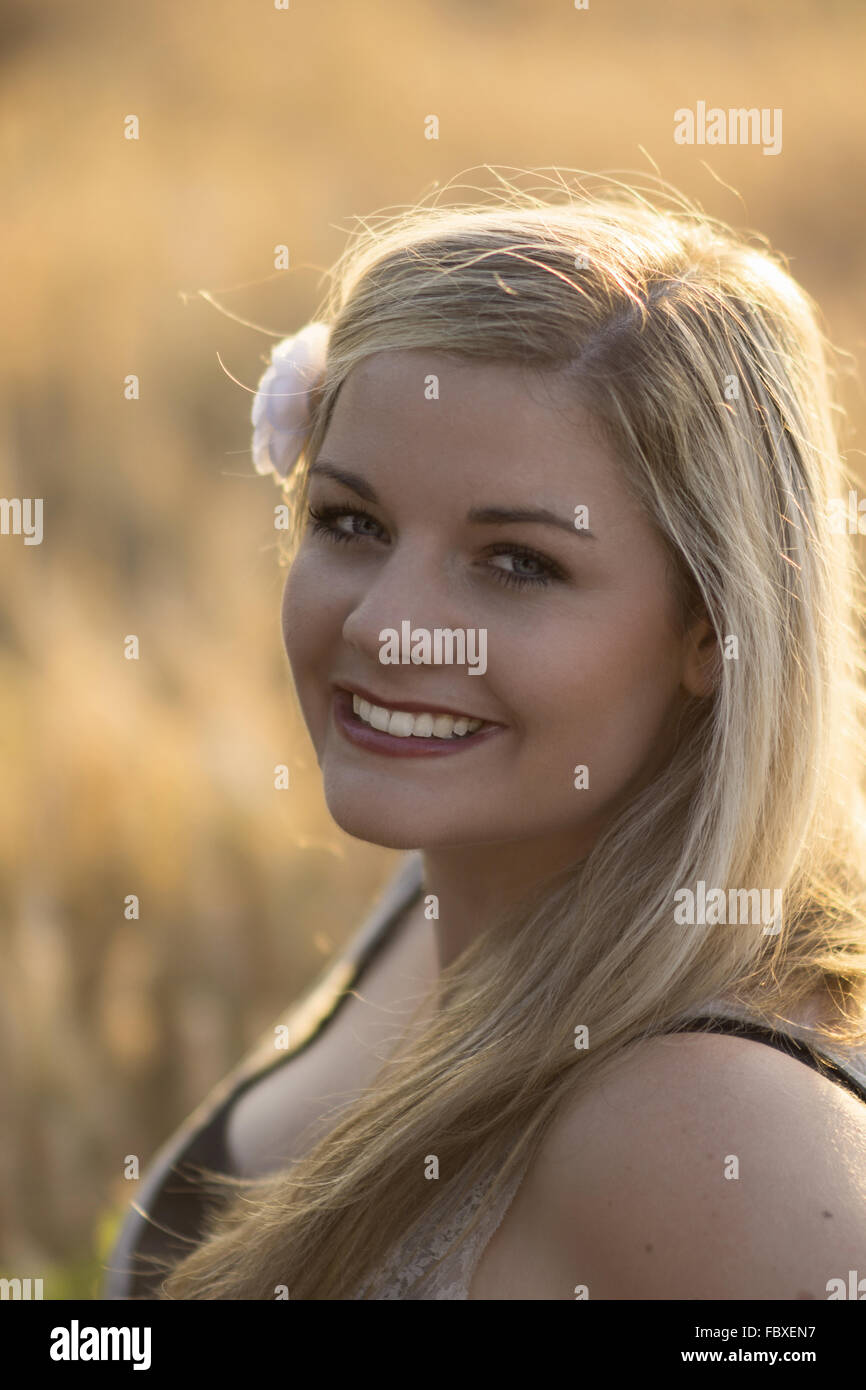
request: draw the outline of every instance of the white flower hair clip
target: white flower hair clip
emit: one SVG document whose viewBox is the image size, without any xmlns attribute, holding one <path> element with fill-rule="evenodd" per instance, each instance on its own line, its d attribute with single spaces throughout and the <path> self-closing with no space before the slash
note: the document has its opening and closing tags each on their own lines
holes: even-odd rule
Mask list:
<svg viewBox="0 0 866 1390">
<path fill-rule="evenodd" d="M 321 322 L 311 322 L 294 335 L 279 342 L 271 351 L 271 364 L 260 379 L 252 406 L 253 441 L 252 450 L 255 468 L 262 476 L 272 472 L 281 478 L 287 478 L 297 463 L 310 430 L 309 394 L 323 373 L 331 326 Z"/>
</svg>

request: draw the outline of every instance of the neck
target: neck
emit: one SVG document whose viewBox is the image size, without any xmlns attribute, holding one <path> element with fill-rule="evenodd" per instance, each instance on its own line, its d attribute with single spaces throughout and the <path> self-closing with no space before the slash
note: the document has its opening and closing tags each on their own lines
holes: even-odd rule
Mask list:
<svg viewBox="0 0 866 1390">
<path fill-rule="evenodd" d="M 433 919 L 440 972 L 445 969 L 484 931 L 496 922 L 503 913 L 551 876 L 578 862 L 584 852 L 575 837 L 537 843 L 519 842 L 422 850 L 424 896 L 435 895 L 438 918 Z"/>
</svg>

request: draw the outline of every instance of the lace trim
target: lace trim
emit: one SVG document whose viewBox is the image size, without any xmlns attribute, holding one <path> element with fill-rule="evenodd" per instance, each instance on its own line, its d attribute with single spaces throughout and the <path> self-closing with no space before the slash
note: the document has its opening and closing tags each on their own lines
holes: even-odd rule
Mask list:
<svg viewBox="0 0 866 1390">
<path fill-rule="evenodd" d="M 499 1199 L 479 1223 L 472 1235 L 448 1256 L 448 1252 L 472 1217 L 493 1182 L 492 1175 L 473 1185 L 454 1211 L 444 1222 L 434 1223 L 425 1215 L 391 1251 L 375 1280 L 377 1291 L 369 1295 L 374 1279 L 369 1279 L 349 1297 L 355 1300 L 372 1297 L 378 1300 L 466 1300 L 474 1270 L 486 1246 L 501 1223 L 515 1195 L 525 1170 L 525 1165 L 512 1177 Z M 417 1292 L 411 1286 L 440 1256 L 446 1256 L 436 1271 Z"/>
</svg>

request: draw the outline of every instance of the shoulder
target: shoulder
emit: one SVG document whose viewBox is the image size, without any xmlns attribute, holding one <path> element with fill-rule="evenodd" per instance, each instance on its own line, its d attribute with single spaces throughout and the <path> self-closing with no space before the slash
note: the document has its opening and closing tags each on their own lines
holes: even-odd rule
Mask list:
<svg viewBox="0 0 866 1390">
<path fill-rule="evenodd" d="M 650 1039 L 633 1046 L 592 1092 L 560 1107 L 533 1166 L 532 1196 L 546 1242 L 573 1285 L 586 1285 L 590 1298 L 749 1299 L 826 1298 L 828 1281 L 866 1267 L 866 1104 L 842 1087 L 778 1049 L 731 1035 L 694 1033 Z"/>
</svg>

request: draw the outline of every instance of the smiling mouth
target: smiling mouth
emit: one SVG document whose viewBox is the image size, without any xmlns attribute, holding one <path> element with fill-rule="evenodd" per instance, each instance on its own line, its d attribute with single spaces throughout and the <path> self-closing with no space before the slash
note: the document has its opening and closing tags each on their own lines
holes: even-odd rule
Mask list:
<svg viewBox="0 0 866 1390">
<path fill-rule="evenodd" d="M 352 705 L 355 716 L 363 723 L 374 729 L 398 738 L 420 738 L 459 739 L 469 737 L 483 728 L 492 726 L 484 721 L 470 717 L 428 712 L 414 713 L 375 705 L 352 692 Z"/>
</svg>

